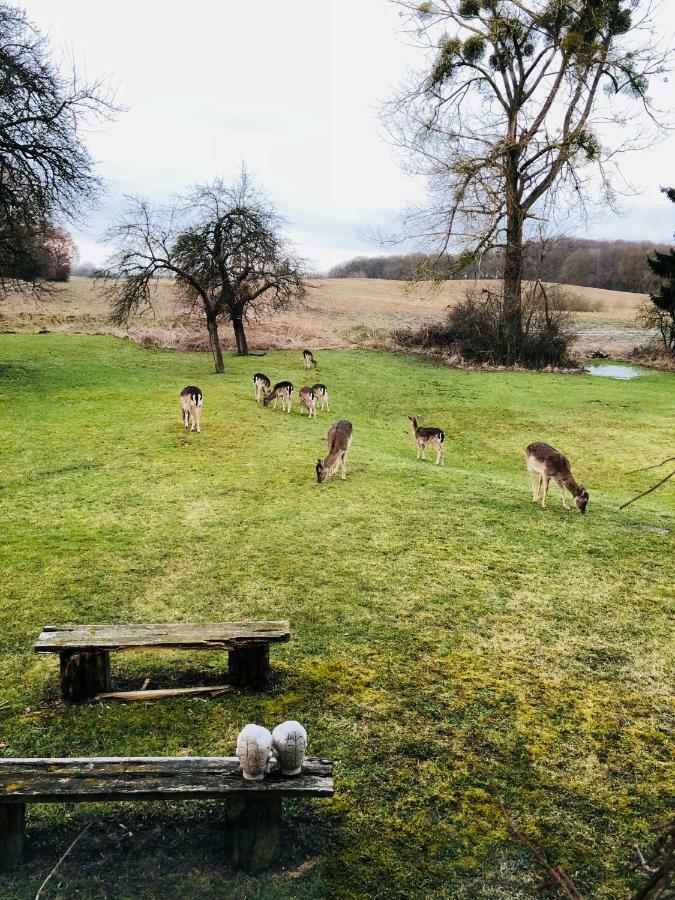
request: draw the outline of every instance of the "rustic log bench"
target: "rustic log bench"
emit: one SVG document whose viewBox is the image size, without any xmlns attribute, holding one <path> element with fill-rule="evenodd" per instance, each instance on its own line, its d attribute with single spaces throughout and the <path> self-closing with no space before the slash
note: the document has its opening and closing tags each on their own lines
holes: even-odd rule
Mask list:
<svg viewBox="0 0 675 900">
<path fill-rule="evenodd" d="M 110 652 L 189 649 L 196 650 L 227 650 L 229 654 L 229 681 L 233 685 L 260 687 L 264 685 L 269 673 L 269 644 L 276 642 L 284 642 L 290 639 L 289 623 L 285 621 L 255 621 L 251 622 L 226 622 L 206 624 L 182 624 L 78 625 L 45 626 L 34 647 L 37 653 L 59 653 L 61 684 L 64 699 L 68 702 L 82 702 L 110 690 Z"/>
<path fill-rule="evenodd" d="M 227 819 L 234 828 L 234 865 L 247 871 L 257 871 L 271 864 L 280 850 L 282 802 L 283 798 L 330 797 L 334 793 L 332 761 L 307 757 L 300 775 L 289 777 L 273 774 L 260 782 L 244 781 L 237 757 L 114 757 L 109 758 L 31 759 L 0 759 L 0 870 L 8 871 L 18 862 L 22 852 L 26 803 L 196 799 L 227 799 Z"/>
</svg>

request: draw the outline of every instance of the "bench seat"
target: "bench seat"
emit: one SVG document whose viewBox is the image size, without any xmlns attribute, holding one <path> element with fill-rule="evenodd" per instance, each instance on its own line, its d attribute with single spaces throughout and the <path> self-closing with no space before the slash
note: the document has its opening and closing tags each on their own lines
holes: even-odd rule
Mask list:
<svg viewBox="0 0 675 900">
<path fill-rule="evenodd" d="M 246 781 L 242 776 L 238 759 L 233 757 L 95 757 L 91 758 L 54 758 L 0 759 L 0 868 L 8 869 L 17 863 L 22 851 L 26 803 L 121 801 L 125 800 L 228 799 L 228 819 L 234 823 L 234 862 L 239 867 L 253 872 L 268 865 L 279 855 L 282 803 L 283 798 L 330 797 L 334 792 L 332 761 L 307 757 L 300 775 L 289 777 L 273 773 L 261 782 Z"/>
<path fill-rule="evenodd" d="M 289 622 L 285 621 L 252 621 L 199 624 L 172 623 L 162 624 L 87 625 L 45 626 L 34 647 L 36 653 L 57 653 L 60 657 L 62 694 L 66 702 L 82 702 L 110 690 L 110 652 L 162 650 L 222 650 L 228 652 L 230 682 L 238 686 L 260 687 L 265 684 L 269 673 L 269 647 L 271 643 L 287 642 L 290 638 Z"/>
</svg>

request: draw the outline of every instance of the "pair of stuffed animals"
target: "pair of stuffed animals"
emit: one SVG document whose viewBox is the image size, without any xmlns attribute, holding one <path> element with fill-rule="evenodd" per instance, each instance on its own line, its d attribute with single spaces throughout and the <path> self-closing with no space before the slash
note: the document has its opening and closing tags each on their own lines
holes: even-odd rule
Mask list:
<svg viewBox="0 0 675 900">
<path fill-rule="evenodd" d="M 254 724 L 247 724 L 238 736 L 236 753 L 240 763 L 244 780 L 262 781 L 276 763 L 284 775 L 296 775 L 301 772 L 307 744 L 307 732 L 299 722 L 291 720 L 276 726 L 272 733 L 264 727 Z"/>
</svg>

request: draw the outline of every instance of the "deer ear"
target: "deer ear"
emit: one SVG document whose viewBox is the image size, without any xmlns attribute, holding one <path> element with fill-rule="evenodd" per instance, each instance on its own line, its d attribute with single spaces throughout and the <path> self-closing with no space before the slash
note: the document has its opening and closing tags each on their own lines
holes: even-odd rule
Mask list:
<svg viewBox="0 0 675 900">
<path fill-rule="evenodd" d="M 322 465 L 322 460 L 320 459 L 317 460 L 317 465 L 320 466 Z"/>
</svg>

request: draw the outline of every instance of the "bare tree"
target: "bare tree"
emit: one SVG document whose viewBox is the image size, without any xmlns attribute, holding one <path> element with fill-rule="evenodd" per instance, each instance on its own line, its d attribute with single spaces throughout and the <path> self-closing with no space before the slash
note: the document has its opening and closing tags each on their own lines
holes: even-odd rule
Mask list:
<svg viewBox="0 0 675 900">
<path fill-rule="evenodd" d="M 130 198 L 126 214 L 107 232 L 107 238 L 116 248 L 102 273 L 105 294 L 111 303 L 113 320 L 125 322 L 131 313 L 150 305 L 154 280 L 161 275 L 173 276 L 179 297 L 192 306 L 199 305 L 202 309 L 217 373 L 225 371 L 217 328 L 221 321 L 230 321 L 233 326 L 238 353 L 245 356 L 248 352 L 244 322 L 267 311 L 281 309 L 305 294 L 303 262 L 292 254 L 282 232 L 283 222 L 267 199 L 252 186 L 249 176 L 245 171 L 233 186 L 227 186 L 220 180 L 197 186 L 168 206 L 153 211 L 146 201 Z"/>
<path fill-rule="evenodd" d="M 395 142 L 404 149 L 412 167 L 429 177 L 430 201 L 427 208 L 413 211 L 407 219 L 407 236 L 426 241 L 441 254 L 459 240 L 463 247 L 459 265 L 471 264 L 491 248 L 502 246 L 505 317 L 515 357 L 522 333 L 521 284 L 527 225 L 550 218 L 556 204 L 566 209 L 587 197 L 590 175 L 599 173 L 605 199 L 611 202 L 613 191 L 608 164 L 618 150 L 634 146 L 639 135 L 627 98 L 639 101 L 639 119 L 656 125 L 655 113 L 648 95 L 648 77 L 665 72 L 669 56 L 655 37 L 657 0 L 432 0 L 393 0 L 409 17 L 413 39 L 428 52 L 428 70 L 412 76 L 385 112 L 385 121 Z M 602 146 L 599 133 L 609 123 L 619 124 L 629 140 L 619 147 Z"/>
<path fill-rule="evenodd" d="M 36 272 L 35 253 L 53 234 L 53 223 L 74 220 L 80 211 L 96 200 L 102 185 L 93 172 L 92 160 L 81 138 L 81 128 L 84 122 L 113 116 L 116 111 L 113 97 L 101 82 L 85 83 L 80 80 L 74 68 L 66 73 L 55 64 L 46 41 L 20 8 L 0 1 L 0 296 L 8 289 L 20 287 L 27 273 Z"/>
</svg>

